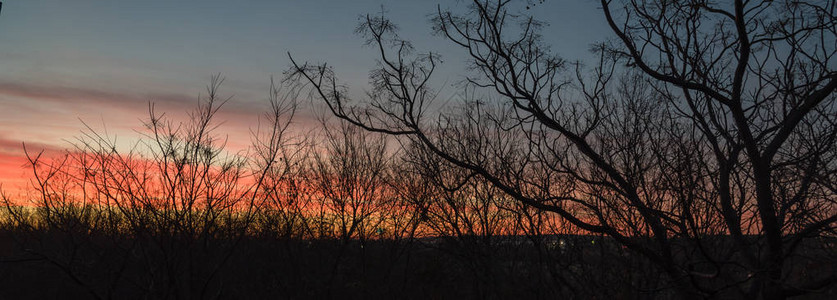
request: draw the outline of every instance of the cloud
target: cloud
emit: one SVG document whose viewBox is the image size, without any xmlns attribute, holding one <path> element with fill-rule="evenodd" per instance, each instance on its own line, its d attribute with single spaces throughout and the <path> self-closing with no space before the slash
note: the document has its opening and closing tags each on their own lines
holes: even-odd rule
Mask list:
<svg viewBox="0 0 837 300">
<path fill-rule="evenodd" d="M 11 139 L 0 136 L 0 154 L 12 155 L 16 155 L 23 156 L 24 150 L 24 142 L 27 151 L 36 153 L 41 151 L 50 152 L 59 152 L 65 149 L 62 147 L 35 142 L 27 142 L 15 139 Z"/>
<path fill-rule="evenodd" d="M 25 100 L 29 102 L 44 102 L 65 105 L 88 106 L 101 109 L 117 109 L 145 113 L 149 103 L 154 103 L 157 108 L 167 112 L 182 112 L 189 111 L 197 107 L 199 95 L 190 95 L 174 93 L 155 92 L 145 93 L 135 93 L 88 88 L 58 86 L 0 81 L 0 99 L 4 96 Z M 262 103 L 258 101 L 245 101 L 232 96 L 232 100 L 226 103 L 222 110 L 224 114 L 246 119 L 250 119 L 267 109 L 267 103 Z M 202 98 L 206 93 L 201 93 Z"/>
<path fill-rule="evenodd" d="M 133 106 L 138 104 L 145 105 L 149 102 L 162 103 L 176 107 L 189 107 L 195 103 L 195 98 L 176 94 L 138 94 L 124 93 L 86 88 L 36 85 L 30 84 L 10 82 L 0 82 L 0 95 L 8 96 L 37 101 L 43 101 L 60 103 L 65 104 L 85 104 L 118 108 L 126 104 Z"/>
<path fill-rule="evenodd" d="M 86 87 L 51 86 L 42 82 L 26 83 L 0 80 L 0 104 L 8 111 L 17 112 L 0 121 L 0 153 L 22 153 L 21 141 L 26 140 L 28 150 L 40 149 L 55 150 L 62 148 L 48 144 L 70 146 L 66 141 L 74 139 L 84 127 L 80 120 L 92 126 L 94 130 L 107 130 L 122 141 L 127 137 L 129 142 L 138 135 L 133 130 L 143 131 L 142 120 L 148 120 L 148 102 L 154 103 L 156 113 L 163 113 L 174 122 L 187 121 L 187 113 L 195 109 L 198 103 L 198 93 L 191 96 L 185 94 L 153 92 L 145 94 Z M 226 102 L 214 119 L 215 123 L 220 125 L 215 133 L 222 139 L 228 138 L 227 144 L 228 150 L 237 151 L 247 148 L 251 142 L 251 131 L 260 125 L 265 126 L 264 114 L 269 108 L 266 99 L 246 99 L 235 97 Z M 309 112 L 301 111 L 296 114 L 293 130 L 302 135 L 311 128 L 319 126 Z M 222 97 L 228 96 L 222 87 L 221 93 Z M 299 109 L 305 110 L 304 100 Z M 200 96 L 205 96 L 206 92 L 202 90 Z"/>
</svg>

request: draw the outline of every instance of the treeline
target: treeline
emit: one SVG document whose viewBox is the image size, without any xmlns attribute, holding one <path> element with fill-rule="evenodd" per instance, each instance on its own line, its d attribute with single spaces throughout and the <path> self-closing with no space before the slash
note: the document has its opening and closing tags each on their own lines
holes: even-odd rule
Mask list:
<svg viewBox="0 0 837 300">
<path fill-rule="evenodd" d="M 345 123 L 322 120 L 320 130 L 303 133 L 293 128 L 297 93 L 271 87 L 270 110 L 263 117 L 265 126 L 253 131 L 253 147 L 242 153 L 226 153 L 223 139 L 212 131 L 218 126 L 213 119 L 223 103 L 217 92 L 222 80 L 216 76 L 188 122 L 177 122 L 150 108 L 143 135 L 133 146 L 118 145 L 113 138 L 89 128 L 74 141 L 73 148 L 60 155 L 27 152 L 32 173 L 32 186 L 24 198 L 5 195 L 2 222 L 3 296 L 16 298 L 73 297 L 114 298 L 240 298 L 244 297 L 333 298 L 447 298 L 474 297 L 483 298 L 627 295 L 643 289 L 658 295 L 655 271 L 610 241 L 599 236 L 589 236 L 555 216 L 512 200 L 487 182 L 445 164 L 415 145 L 398 143 Z"/>
<path fill-rule="evenodd" d="M 188 122 L 177 122 L 150 108 L 143 135 L 133 146 L 118 145 L 113 138 L 89 128 L 74 141 L 73 148 L 60 155 L 28 152 L 33 184 L 25 199 L 6 195 L 2 221 L 2 296 L 17 298 L 69 297 L 90 298 L 453 298 L 674 297 L 670 282 L 658 268 L 611 238 L 581 230 L 552 213 L 516 201 L 482 178 L 446 163 L 415 143 L 402 143 L 343 122 L 322 118 L 319 129 L 301 133 L 294 125 L 299 89 L 271 87 L 269 112 L 263 115 L 263 127 L 253 130 L 250 150 L 229 154 L 213 119 L 223 104 L 217 93 L 222 80 L 216 76 Z M 809 273 L 832 273 L 832 259 L 834 239 L 823 238 L 804 246 L 809 257 L 797 259 Z M 730 239 L 717 235 L 714 247 L 729 248 Z M 652 243 L 647 237 L 636 236 L 635 243 Z M 726 283 L 719 279 L 715 284 L 722 289 Z M 695 271 L 709 268 L 695 264 Z M 813 276 L 804 272 L 793 276 Z"/>
</svg>

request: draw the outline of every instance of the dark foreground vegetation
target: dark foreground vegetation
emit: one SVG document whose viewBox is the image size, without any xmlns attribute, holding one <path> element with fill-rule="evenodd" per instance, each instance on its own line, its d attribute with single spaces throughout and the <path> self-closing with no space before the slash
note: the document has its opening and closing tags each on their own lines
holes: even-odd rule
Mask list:
<svg viewBox="0 0 837 300">
<path fill-rule="evenodd" d="M 142 137 L 132 145 L 117 144 L 116 139 L 88 127 L 63 155 L 27 152 L 33 176 L 32 189 L 23 195 L 6 195 L 2 221 L 2 295 L 10 297 L 191 298 L 740 298 L 783 299 L 790 297 L 834 298 L 837 279 L 837 74 L 837 1 L 600 1 L 603 17 L 615 36 L 591 49 L 600 59 L 590 65 L 565 61 L 543 43 L 543 25 L 509 1 L 474 0 L 464 12 L 439 10 L 432 20 L 434 33 L 464 50 L 471 71 L 459 85 L 461 101 L 440 106 L 431 79 L 440 59 L 434 52 L 417 52 L 384 14 L 363 17 L 357 31 L 381 58 L 363 99 L 354 99 L 329 66 L 294 60 L 284 79 L 271 87 L 262 126 L 253 130 L 249 150 L 229 154 L 222 138 L 213 134 L 215 114 L 225 101 L 217 95 L 221 80 L 216 76 L 188 122 L 174 122 L 150 107 Z M 319 129 L 304 132 L 292 127 L 299 96 L 306 95 L 327 107 Z"/>
<path fill-rule="evenodd" d="M 266 235 L 249 236 L 240 240 L 212 239 L 197 241 L 186 239 L 167 239 L 165 249 L 154 241 L 141 241 L 129 236 L 110 236 L 106 233 L 43 231 L 25 233 L 3 231 L 3 242 L 26 235 L 25 248 L 4 247 L 2 254 L 4 265 L 0 274 L 0 297 L 11 299 L 33 299 L 102 298 L 125 299 L 169 298 L 230 299 L 329 299 L 551 299 L 568 297 L 591 299 L 679 298 L 672 290 L 660 284 L 665 281 L 659 269 L 607 238 L 592 236 L 543 236 L 538 240 L 522 236 L 475 236 L 392 240 L 342 241 L 335 239 L 300 240 Z M 806 256 L 794 259 L 792 277 L 802 281 L 834 272 L 837 265 L 819 263 L 837 249 L 837 239 L 811 241 L 803 247 Z M 802 299 L 833 298 L 837 293 L 833 287 L 815 291 Z M 713 266 L 696 266 L 696 271 L 713 273 Z M 728 246 L 729 238 L 719 237 L 716 246 Z M 720 279 L 713 282 L 717 287 L 730 286 L 730 282 Z M 737 298 L 728 291 L 714 296 L 721 298 Z"/>
</svg>

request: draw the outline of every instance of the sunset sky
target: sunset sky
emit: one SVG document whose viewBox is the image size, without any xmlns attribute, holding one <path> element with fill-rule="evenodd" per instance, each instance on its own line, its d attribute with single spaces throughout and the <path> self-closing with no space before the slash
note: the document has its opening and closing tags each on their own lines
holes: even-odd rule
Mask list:
<svg viewBox="0 0 837 300">
<path fill-rule="evenodd" d="M 129 139 L 135 136 L 147 114 L 148 103 L 153 102 L 162 110 L 177 115 L 192 107 L 213 74 L 220 73 L 226 78 L 220 94 L 234 97 L 220 114 L 221 134 L 230 135 L 230 148 L 241 149 L 249 142 L 249 128 L 256 126 L 257 115 L 265 109 L 270 75 L 280 78 L 289 65 L 287 51 L 300 61 L 327 62 L 335 68 L 339 77 L 360 95 L 366 84 L 368 71 L 375 66 L 375 52 L 363 45 L 363 40 L 353 33 L 360 14 L 386 12 L 401 28 L 401 36 L 412 41 L 419 52 L 434 51 L 441 53 L 444 63 L 435 79 L 435 86 L 443 89 L 439 97 L 452 97 L 456 91 L 449 85 L 466 75 L 463 53 L 441 37 L 432 35 L 428 20 L 439 2 L 366 0 L 358 1 L 288 1 L 146 0 L 142 1 L 110 0 L 5 0 L 0 15 L 0 167 L 0 181 L 7 190 L 27 183 L 21 143 L 25 142 L 28 148 L 54 150 L 68 147 L 85 123 L 120 139 Z M 589 44 L 609 38 L 596 0 L 547 1 L 530 10 L 536 18 L 549 22 L 547 41 L 565 59 L 590 59 Z M 462 9 L 468 1 L 444 1 L 441 8 Z M 310 123 L 310 113 L 303 112 L 300 124 Z"/>
</svg>

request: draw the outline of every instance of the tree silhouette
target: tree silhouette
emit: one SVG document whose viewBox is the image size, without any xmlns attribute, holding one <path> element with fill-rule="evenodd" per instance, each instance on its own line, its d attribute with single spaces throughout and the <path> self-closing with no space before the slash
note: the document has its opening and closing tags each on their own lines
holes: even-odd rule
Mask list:
<svg viewBox="0 0 837 300">
<path fill-rule="evenodd" d="M 833 270 L 814 275 L 803 275 L 806 265 L 833 260 L 829 251 L 815 251 L 817 240 L 832 237 L 837 219 L 834 184 L 837 167 L 837 121 L 835 55 L 835 3 L 831 1 L 736 1 L 727 7 L 705 1 L 601 1 L 604 19 L 618 38 L 594 47 L 600 60 L 591 68 L 556 57 L 542 41 L 541 22 L 510 12 L 509 1 L 474 1 L 465 15 L 439 9 L 433 21 L 435 32 L 467 52 L 472 71 L 465 85 L 479 94 L 456 109 L 434 114 L 429 110 L 437 92 L 427 84 L 440 60 L 434 53 L 415 53 L 410 43 L 397 35 L 395 25 L 384 16 L 367 16 L 358 30 L 379 54 L 379 66 L 369 75 L 372 88 L 364 102 L 350 99 L 329 66 L 294 63 L 289 77 L 312 87 L 313 95 L 325 102 L 334 115 L 366 130 L 389 134 L 417 143 L 431 153 L 463 171 L 461 186 L 477 177 L 530 207 L 553 213 L 588 233 L 604 234 L 649 261 L 668 277 L 665 284 L 641 288 L 659 289 L 670 285 L 683 296 L 732 295 L 780 299 L 834 285 Z"/>
<path fill-rule="evenodd" d="M 219 275 L 241 241 L 247 236 L 263 202 L 262 192 L 276 173 L 287 173 L 288 166 L 280 163 L 279 158 L 290 138 L 284 134 L 296 108 L 288 99 L 271 98 L 272 110 L 268 137 L 256 136 L 259 145 L 257 158 L 251 160 L 224 152 L 224 140 L 214 134 L 216 113 L 227 100 L 219 96 L 218 90 L 224 79 L 214 75 L 205 96 L 199 99 L 198 107 L 190 113 L 188 122 L 175 122 L 149 105 L 145 137 L 125 151 L 112 137 L 88 127 L 74 144 L 75 148 L 54 159 L 47 158 L 41 153 L 26 155 L 34 172 L 32 209 L 14 205 L 11 199 L 3 196 L 9 223 L 23 231 L 19 241 L 27 253 L 56 267 L 95 298 L 117 298 L 121 287 L 129 283 L 143 286 L 138 291 L 144 296 L 158 297 L 203 298 L 220 295 Z"/>
<path fill-rule="evenodd" d="M 31 295 L 106 298 L 144 297 L 163 298 L 331 298 L 346 295 L 364 298 L 532 298 L 577 297 L 750 298 L 779 299 L 810 293 L 833 294 L 837 286 L 837 89 L 835 1 L 666 1 L 600 0 L 602 22 L 608 24 L 614 36 L 591 47 L 597 61 L 583 63 L 558 57 L 544 40 L 544 25 L 526 13 L 546 1 L 472 0 L 464 11 L 437 10 L 431 18 L 433 33 L 461 49 L 469 64 L 453 102 L 437 103 L 441 90 L 430 85 L 441 60 L 436 53 L 416 51 L 384 14 L 363 16 L 356 31 L 379 57 L 362 99 L 354 99 L 328 65 L 293 62 L 285 80 L 271 83 L 265 112 L 251 132 L 252 146 L 234 154 L 225 149 L 225 139 L 216 134 L 218 112 L 228 98 L 218 96 L 222 78 L 215 76 L 185 122 L 178 122 L 150 106 L 139 141 L 129 146 L 88 125 L 61 155 L 23 150 L 34 178 L 25 200 L 1 192 L 0 236 L 16 242 L 0 248 L 0 282 L 36 284 Z M 304 91 L 326 108 L 318 128 L 300 132 L 293 123 Z M 0 285 L 2 295 L 16 299 L 14 290 Z"/>
</svg>

